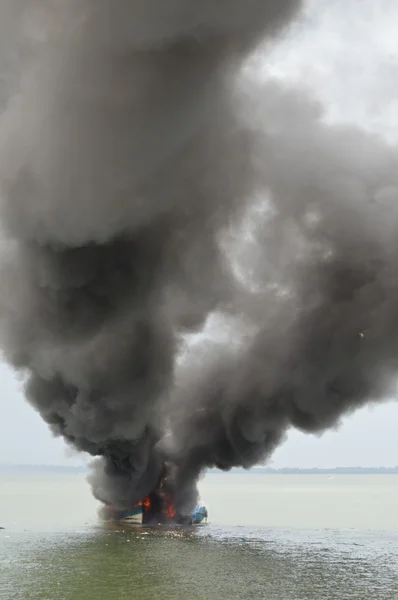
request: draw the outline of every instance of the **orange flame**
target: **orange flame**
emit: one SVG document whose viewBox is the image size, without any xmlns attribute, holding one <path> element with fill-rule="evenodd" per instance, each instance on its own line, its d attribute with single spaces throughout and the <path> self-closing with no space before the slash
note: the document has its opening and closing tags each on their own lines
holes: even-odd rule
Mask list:
<svg viewBox="0 0 398 600">
<path fill-rule="evenodd" d="M 171 520 L 175 519 L 176 515 L 176 511 L 170 494 L 165 494 L 164 499 L 163 509 L 163 513 L 166 518 Z"/>
</svg>

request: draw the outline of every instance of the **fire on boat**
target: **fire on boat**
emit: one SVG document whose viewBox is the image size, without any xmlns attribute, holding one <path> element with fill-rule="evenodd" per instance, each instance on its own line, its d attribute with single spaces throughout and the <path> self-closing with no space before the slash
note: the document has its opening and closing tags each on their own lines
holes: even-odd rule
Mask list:
<svg viewBox="0 0 398 600">
<path fill-rule="evenodd" d="M 125 510 L 120 510 L 111 506 L 105 506 L 106 516 L 106 520 L 131 525 L 196 525 L 207 521 L 208 513 L 206 506 L 198 505 L 193 512 L 186 514 L 179 514 L 176 510 L 170 494 L 161 494 L 156 490 L 144 499 L 139 501 L 129 509 Z"/>
</svg>

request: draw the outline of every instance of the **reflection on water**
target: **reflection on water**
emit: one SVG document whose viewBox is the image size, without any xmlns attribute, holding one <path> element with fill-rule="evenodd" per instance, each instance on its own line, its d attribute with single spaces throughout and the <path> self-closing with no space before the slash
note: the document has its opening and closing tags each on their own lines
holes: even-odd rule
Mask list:
<svg viewBox="0 0 398 600">
<path fill-rule="evenodd" d="M 98 528 L 88 532 L 42 535 L 35 533 L 1 534 L 0 577 L 0 598 L 6 600 L 147 600 L 151 599 L 202 600 L 246 599 L 291 600 L 333 599 L 388 600 L 398 598 L 398 535 L 394 533 L 370 532 L 356 535 L 352 532 L 309 532 L 217 528 L 210 525 L 196 528 L 157 529 L 153 528 L 118 529 Z"/>
</svg>

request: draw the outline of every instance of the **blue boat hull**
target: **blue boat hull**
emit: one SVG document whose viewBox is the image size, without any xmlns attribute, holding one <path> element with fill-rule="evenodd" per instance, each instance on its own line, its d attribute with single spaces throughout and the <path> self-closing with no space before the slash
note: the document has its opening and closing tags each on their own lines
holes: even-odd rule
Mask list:
<svg viewBox="0 0 398 600">
<path fill-rule="evenodd" d="M 202 506 L 198 506 L 193 513 L 190 520 L 191 524 L 199 524 L 203 522 L 203 521 L 207 521 L 208 515 L 208 513 L 206 507 Z"/>
</svg>

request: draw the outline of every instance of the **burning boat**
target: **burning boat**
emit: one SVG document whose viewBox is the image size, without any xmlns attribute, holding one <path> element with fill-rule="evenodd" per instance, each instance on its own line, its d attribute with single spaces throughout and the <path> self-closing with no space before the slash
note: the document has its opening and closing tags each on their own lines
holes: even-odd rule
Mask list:
<svg viewBox="0 0 398 600">
<path fill-rule="evenodd" d="M 206 506 L 197 506 L 192 513 L 184 514 L 178 514 L 170 496 L 166 494 L 162 495 L 154 491 L 152 494 L 136 503 L 133 507 L 127 510 L 120 510 L 111 506 L 106 506 L 106 520 L 132 525 L 170 525 L 174 524 L 185 525 L 194 525 L 202 523 L 203 521 L 207 522 L 208 512 Z"/>
<path fill-rule="evenodd" d="M 202 523 L 203 521 L 207 522 L 208 512 L 206 507 L 198 505 L 193 512 L 183 513 L 177 508 L 172 490 L 168 480 L 170 473 L 170 465 L 164 464 L 163 468 L 156 487 L 149 495 L 135 503 L 127 509 L 122 510 L 110 505 L 105 505 L 103 514 L 106 521 L 136 525 L 196 525 Z"/>
</svg>

